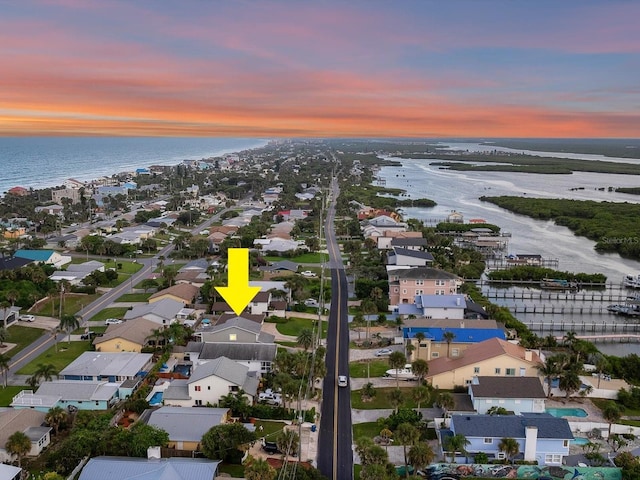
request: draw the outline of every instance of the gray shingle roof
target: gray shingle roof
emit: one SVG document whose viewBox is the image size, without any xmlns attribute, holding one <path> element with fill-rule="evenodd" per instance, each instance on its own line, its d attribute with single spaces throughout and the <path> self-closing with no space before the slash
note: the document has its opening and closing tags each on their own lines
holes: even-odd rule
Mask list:
<svg viewBox="0 0 640 480">
<path fill-rule="evenodd" d="M 422 246 L 426 247 L 428 244 L 426 239 L 422 237 L 410 238 L 393 238 L 391 241 L 391 246 L 393 247 L 398 246 L 396 247 L 417 246 L 422 247 Z"/>
<path fill-rule="evenodd" d="M 163 393 L 163 400 L 188 400 L 191 398 L 188 391 L 188 380 L 180 379 L 174 379 L 169 386 Z"/>
<path fill-rule="evenodd" d="M 191 342 L 188 346 L 188 351 L 199 351 L 199 359 L 214 359 L 223 356 L 235 361 L 245 360 L 273 361 L 277 351 L 277 344 L 247 343 L 211 343 Z M 201 343 L 200 350 L 195 346 L 191 347 L 192 343 Z"/>
<path fill-rule="evenodd" d="M 71 375 L 94 376 L 118 376 L 133 377 L 146 366 L 151 359 L 153 355 L 140 353 L 128 352 L 110 353 L 102 352 L 84 352 L 80 356 L 58 374 L 62 377 Z"/>
<path fill-rule="evenodd" d="M 153 314 L 168 320 L 174 319 L 177 313 L 184 307 L 184 303 L 168 298 L 148 304 L 136 306 L 126 312 L 124 318 L 128 320 L 133 318 L 142 317 L 148 314 Z"/>
<path fill-rule="evenodd" d="M 433 261 L 434 259 L 431 253 L 423 251 L 412 250 L 410 249 L 398 247 L 394 247 L 394 255 L 400 255 L 408 257 L 421 259 L 429 261 Z"/>
<path fill-rule="evenodd" d="M 59 380 L 53 381 L 43 382 L 38 389 L 37 394 L 39 395 L 60 396 L 63 400 L 92 401 L 107 401 L 114 397 L 118 390 L 118 384 L 96 381 Z"/>
<path fill-rule="evenodd" d="M 170 441 L 184 441 L 199 442 L 204 434 L 211 428 L 221 424 L 229 412 L 229 408 L 187 408 L 166 406 L 152 412 L 147 423 L 166 431 L 169 435 Z"/>
<path fill-rule="evenodd" d="M 545 398 L 546 396 L 539 377 L 498 377 L 482 376 L 478 378 L 478 384 L 472 384 L 470 387 L 473 394 L 474 398 Z"/>
<path fill-rule="evenodd" d="M 398 277 L 402 279 L 435 279 L 454 280 L 460 278 L 457 276 L 444 270 L 428 267 L 418 267 L 416 268 L 405 269 L 398 271 Z"/>
<path fill-rule="evenodd" d="M 211 480 L 215 477 L 220 462 L 202 459 L 182 458 L 152 459 L 121 457 L 98 457 L 90 459 L 80 474 L 79 480 L 192 480 Z"/>
<path fill-rule="evenodd" d="M 248 371 L 247 367 L 225 357 L 219 357 L 215 359 L 199 365 L 195 368 L 188 382 L 190 384 L 211 376 L 216 376 L 223 379 L 240 386 L 244 384 Z"/>
<path fill-rule="evenodd" d="M 538 438 L 555 439 L 574 439 L 573 435 L 566 419 L 554 417 L 548 414 L 534 414 L 530 413 L 521 415 L 494 416 L 490 415 L 453 415 L 451 419 L 451 430 L 468 438 L 475 437 L 483 437 L 524 439 L 526 426 L 534 426 L 538 428 Z"/>
</svg>

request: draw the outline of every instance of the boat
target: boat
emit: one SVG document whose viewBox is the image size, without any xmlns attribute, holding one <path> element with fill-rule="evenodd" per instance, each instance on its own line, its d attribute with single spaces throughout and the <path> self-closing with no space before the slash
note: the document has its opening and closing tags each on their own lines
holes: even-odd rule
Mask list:
<svg viewBox="0 0 640 480">
<path fill-rule="evenodd" d="M 628 288 L 640 288 L 640 275 L 638 275 L 626 274 L 623 280 L 623 285 Z"/>
<path fill-rule="evenodd" d="M 390 369 L 385 372 L 385 377 L 394 379 L 396 378 L 409 381 L 412 380 L 417 380 L 417 376 L 413 373 L 411 364 L 405 364 L 404 368 L 396 369 Z"/>
<path fill-rule="evenodd" d="M 565 290 L 576 289 L 578 288 L 577 283 L 573 282 L 569 282 L 568 280 L 563 279 L 559 279 L 543 278 L 540 282 L 540 288 L 545 289 Z"/>
</svg>

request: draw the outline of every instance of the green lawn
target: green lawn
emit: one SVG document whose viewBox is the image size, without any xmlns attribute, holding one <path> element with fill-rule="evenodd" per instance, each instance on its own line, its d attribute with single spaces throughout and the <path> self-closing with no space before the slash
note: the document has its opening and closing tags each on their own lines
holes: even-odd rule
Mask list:
<svg viewBox="0 0 640 480">
<path fill-rule="evenodd" d="M 147 302 L 149 298 L 152 294 L 150 293 L 131 293 L 129 294 L 125 294 L 114 301 L 118 302 Z"/>
<path fill-rule="evenodd" d="M 58 343 L 57 349 L 53 346 L 31 362 L 20 369 L 17 373 L 24 375 L 32 375 L 37 369 L 39 364 L 52 364 L 58 372 L 63 369 L 84 352 L 89 351 L 91 346 L 89 342 L 71 342 L 70 344 L 64 341 Z"/>
<path fill-rule="evenodd" d="M 280 257 L 278 256 L 269 256 L 265 257 L 266 260 L 272 262 L 276 262 L 284 260 L 290 260 L 297 263 L 320 263 L 328 261 L 328 255 L 325 253 L 307 253 L 291 258 Z"/>
<path fill-rule="evenodd" d="M 108 318 L 123 318 L 128 309 L 127 307 L 113 307 L 111 308 L 106 308 L 99 312 L 90 319 L 91 322 L 98 321 L 104 321 Z"/>
<path fill-rule="evenodd" d="M 10 357 L 14 357 L 19 352 L 39 338 L 41 336 L 46 333 L 46 330 L 18 325 L 11 325 L 7 330 L 7 334 L 6 343 L 14 343 L 17 345 L 6 353 Z"/>
<path fill-rule="evenodd" d="M 63 314 L 68 314 L 73 315 L 92 302 L 98 299 L 101 295 L 97 294 L 88 295 L 86 294 L 69 294 L 64 297 Z M 37 309 L 33 309 L 36 314 L 48 316 L 52 316 L 52 300 L 53 302 L 53 315 L 57 316 L 59 312 L 59 295 L 40 303 Z"/>
<path fill-rule="evenodd" d="M 369 377 L 382 377 L 390 367 L 386 359 L 376 360 L 378 359 L 369 361 Z M 349 372 L 351 377 L 356 378 L 367 378 L 367 362 L 358 361 L 349 363 Z"/>
<path fill-rule="evenodd" d="M 142 264 L 137 262 L 129 261 L 120 261 L 120 260 L 116 262 L 110 261 L 105 262 L 105 269 L 112 268 L 116 268 L 117 273 L 132 274 L 138 272 L 142 268 Z M 121 265 L 122 268 L 118 268 L 118 265 Z"/>
<path fill-rule="evenodd" d="M 313 325 L 316 320 L 298 318 L 296 317 L 290 317 L 286 323 L 277 323 L 276 328 L 280 334 L 287 335 L 297 337 L 303 329 L 313 329 Z M 326 338 L 327 331 L 328 327 L 328 322 L 322 321 L 322 338 Z"/>
<path fill-rule="evenodd" d="M 297 342 L 283 341 L 276 341 L 275 343 L 282 346 L 287 347 L 292 347 L 294 348 L 299 347 L 299 346 Z"/>
<path fill-rule="evenodd" d="M 352 408 L 357 409 L 377 409 L 392 408 L 388 400 L 388 394 L 395 389 L 395 380 L 389 380 L 390 387 L 378 387 L 375 389 L 377 393 L 373 400 L 368 402 L 362 402 L 359 390 L 351 391 L 351 400 Z M 407 387 L 407 382 L 400 381 L 400 390 L 404 393 L 405 403 L 400 407 L 409 408 L 416 408 L 417 406 L 411 398 L 411 391 L 419 382 L 410 382 L 411 387 Z"/>
<path fill-rule="evenodd" d="M 263 437 L 275 438 L 275 435 L 280 432 L 284 428 L 285 424 L 284 422 L 276 421 L 260 420 L 255 421 L 256 433 L 259 437 L 265 436 Z M 259 426 L 263 426 L 263 430 L 261 433 L 259 430 Z"/>
<path fill-rule="evenodd" d="M 7 407 L 12 403 L 13 397 L 21 391 L 26 389 L 30 389 L 30 387 L 24 386 L 8 386 L 6 387 L 0 387 L 0 407 Z"/>
<path fill-rule="evenodd" d="M 229 475 L 233 478 L 244 478 L 244 466 L 242 465 L 233 464 L 225 463 L 221 463 L 219 467 L 219 472 L 220 474 L 224 473 Z"/>
<path fill-rule="evenodd" d="M 367 422 L 363 423 L 353 424 L 353 438 L 354 442 L 362 437 L 366 437 L 372 439 L 380 434 L 381 428 L 376 422 Z"/>
</svg>

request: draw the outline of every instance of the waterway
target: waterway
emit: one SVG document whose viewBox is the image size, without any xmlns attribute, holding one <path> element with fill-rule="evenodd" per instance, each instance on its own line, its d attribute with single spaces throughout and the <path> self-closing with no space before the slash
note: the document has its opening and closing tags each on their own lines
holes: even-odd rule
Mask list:
<svg viewBox="0 0 640 480">
<path fill-rule="evenodd" d="M 426 221 L 442 221 L 454 210 L 464 215 L 465 221 L 476 217 L 500 226 L 503 232 L 511 233 L 506 254 L 539 254 L 548 259 L 557 259 L 559 263 L 558 270 L 567 271 L 605 274 L 610 282 L 619 284 L 626 273 L 640 274 L 640 262 L 622 258 L 616 254 L 599 254 L 594 249 L 595 243 L 587 238 L 575 236 L 568 228 L 556 225 L 551 221 L 543 221 L 512 213 L 493 204 L 479 200 L 481 196 L 509 195 L 603 201 L 640 203 L 640 197 L 609 191 L 608 187 L 640 187 L 640 176 L 599 174 L 584 172 L 577 172 L 570 175 L 547 175 L 510 172 L 459 172 L 442 169 L 431 164 L 439 160 L 401 159 L 389 158 L 401 162 L 402 166 L 383 167 L 377 175 L 385 181 L 387 187 L 405 189 L 404 199 L 430 198 L 439 204 L 432 208 L 404 208 L 403 213 L 406 218 L 414 218 Z M 616 321 L 622 322 L 623 318 L 606 313 L 581 315 L 575 312 L 571 315 L 547 314 L 537 314 L 516 315 L 523 322 L 559 322 L 563 317 L 576 322 L 598 323 Z M 601 351 L 623 355 L 629 353 L 640 353 L 640 344 L 598 344 Z M 448 144 L 461 149 L 473 151 L 478 144 Z M 492 299 L 495 303 L 511 306 L 519 301 L 510 299 Z M 574 154 L 573 158 L 594 159 L 587 155 Z M 556 305 L 568 305 L 567 301 L 557 301 Z M 548 152 L 530 152 L 536 154 L 550 155 Z M 534 301 L 520 302 L 534 305 Z M 612 162 L 619 159 L 606 158 Z M 629 162 L 629 158 L 619 160 Z M 545 302 L 550 305 L 555 302 Z"/>
</svg>

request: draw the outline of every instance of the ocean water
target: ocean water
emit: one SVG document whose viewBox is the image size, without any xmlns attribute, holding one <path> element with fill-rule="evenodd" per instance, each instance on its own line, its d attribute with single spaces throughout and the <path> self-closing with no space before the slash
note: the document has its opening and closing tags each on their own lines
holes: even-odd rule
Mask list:
<svg viewBox="0 0 640 480">
<path fill-rule="evenodd" d="M 89 180 L 125 171 L 129 171 L 154 165 L 175 165 L 186 159 L 200 159 L 265 146 L 269 140 L 250 138 L 201 138 L 153 137 L 5 137 L 0 139 L 0 195 L 15 186 L 39 188 L 61 185 L 67 178 L 75 178 L 79 180 Z"/>
</svg>

